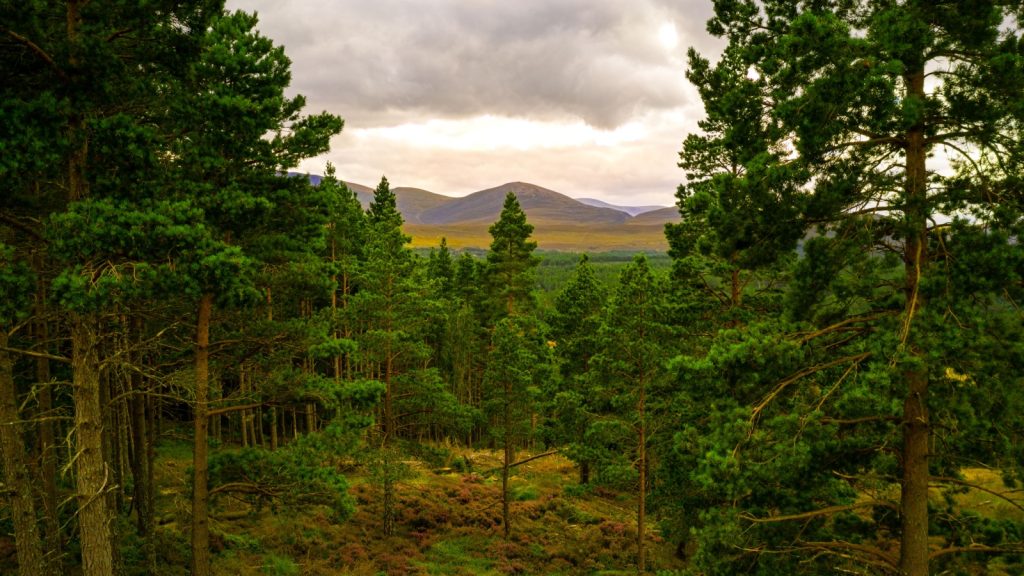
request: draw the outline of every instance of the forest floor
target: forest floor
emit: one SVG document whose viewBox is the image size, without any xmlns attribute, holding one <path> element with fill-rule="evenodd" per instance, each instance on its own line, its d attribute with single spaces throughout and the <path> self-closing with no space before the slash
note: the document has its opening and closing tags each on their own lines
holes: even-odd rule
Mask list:
<svg viewBox="0 0 1024 576">
<path fill-rule="evenodd" d="M 406 460 L 408 474 L 397 486 L 397 533 L 387 538 L 382 531 L 381 489 L 358 465 L 345 472 L 357 510 L 346 522 L 335 523 L 327 507 L 278 508 L 268 505 L 258 508 L 223 497 L 212 506 L 211 537 L 214 574 L 284 576 L 313 575 L 395 576 L 414 575 L 592 574 L 597 575 L 635 574 L 635 497 L 602 489 L 581 490 L 577 483 L 578 469 L 560 454 L 542 457 L 515 468 L 510 482 L 513 501 L 511 508 L 512 536 L 507 543 L 503 537 L 500 494 L 500 452 L 437 446 L 426 448 L 421 458 Z M 121 550 L 129 575 L 182 576 L 188 575 L 191 446 L 184 438 L 166 439 L 159 445 L 156 469 L 158 527 L 156 537 L 157 569 L 143 569 L 142 551 L 130 525 L 122 524 Z M 996 470 L 964 469 L 963 479 L 984 489 L 970 489 L 957 497 L 958 503 L 990 519 L 1023 520 L 1022 505 L 992 495 L 1006 490 Z M 673 545 L 661 538 L 654 522 L 647 526 L 648 570 L 671 572 L 685 567 Z M 8 534 L 0 534 L 0 574 L 15 573 L 14 541 Z M 983 568 L 984 562 L 975 567 L 994 574 L 1011 573 Z"/>
<path fill-rule="evenodd" d="M 510 480 L 512 538 L 507 542 L 502 538 L 500 452 L 448 448 L 435 451 L 446 459 L 407 460 L 408 476 L 397 485 L 397 534 L 388 538 L 382 532 L 381 490 L 358 467 L 346 473 L 357 508 L 353 517 L 343 523 L 333 523 L 327 508 L 308 508 L 301 512 L 267 507 L 259 510 L 222 498 L 213 509 L 212 540 L 215 575 L 364 575 L 635 574 L 635 498 L 604 490 L 575 490 L 578 472 L 572 463 L 556 453 L 516 467 Z M 188 552 L 183 527 L 187 527 L 189 451 L 185 445 L 160 449 L 157 484 L 163 488 L 158 500 L 166 545 L 159 549 L 161 575 L 187 574 Z M 647 527 L 649 567 L 654 570 L 682 569 L 684 563 L 675 557 L 675 547 L 661 538 L 653 524 Z"/>
</svg>

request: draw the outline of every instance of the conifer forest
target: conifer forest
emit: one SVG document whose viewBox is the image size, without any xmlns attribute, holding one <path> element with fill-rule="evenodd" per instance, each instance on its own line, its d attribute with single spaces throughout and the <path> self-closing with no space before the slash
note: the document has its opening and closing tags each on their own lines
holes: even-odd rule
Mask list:
<svg viewBox="0 0 1024 576">
<path fill-rule="evenodd" d="M 287 48 L 259 32 L 257 14 L 226 9 L 222 0 L 0 0 L 0 573 L 24 576 L 299 574 L 1024 575 L 1024 63 L 1024 2 L 1009 0 L 714 0 L 704 33 L 721 43 L 720 56 L 691 48 L 681 70 L 704 105 L 697 132 L 678 134 L 677 220 L 664 226 L 668 251 L 613 255 L 545 251 L 518 196 L 510 191 L 478 251 L 452 247 L 412 248 L 397 194 L 382 177 L 367 208 L 329 162 L 313 180 L 298 165 L 326 153 L 343 129 L 345 110 L 315 111 L 288 89 L 294 76 Z"/>
</svg>

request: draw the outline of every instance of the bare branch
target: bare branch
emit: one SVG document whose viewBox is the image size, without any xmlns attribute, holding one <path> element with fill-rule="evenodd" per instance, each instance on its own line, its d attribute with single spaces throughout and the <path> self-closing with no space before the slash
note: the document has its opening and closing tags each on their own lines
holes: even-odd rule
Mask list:
<svg viewBox="0 0 1024 576">
<path fill-rule="evenodd" d="M 18 349 L 0 346 L 0 351 L 33 357 L 46 359 L 58 362 L 69 364 L 71 363 L 71 359 L 66 357 L 53 355 L 29 350 Z"/>
<path fill-rule="evenodd" d="M 990 494 L 999 498 L 1010 504 L 1019 510 L 1024 511 L 1024 506 L 1021 505 L 1019 501 L 1010 498 L 1003 493 L 987 488 L 983 486 L 954 478 L 950 477 L 932 476 L 933 480 L 966 487 L 978 490 Z"/>
</svg>

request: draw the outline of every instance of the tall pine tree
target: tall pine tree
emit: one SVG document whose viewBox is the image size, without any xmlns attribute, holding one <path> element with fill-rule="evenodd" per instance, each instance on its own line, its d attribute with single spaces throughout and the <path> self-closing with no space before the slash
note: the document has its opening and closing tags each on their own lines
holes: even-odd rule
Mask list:
<svg viewBox="0 0 1024 576">
<path fill-rule="evenodd" d="M 1002 467 L 1008 477 L 1018 477 L 1013 448 L 977 426 L 980 421 L 997 422 L 995 429 L 1015 429 L 1017 411 L 1003 409 L 1023 401 L 1008 370 L 1019 352 L 1019 330 L 1004 328 L 1019 311 L 1021 259 L 1012 239 L 1021 229 L 1021 208 L 1015 197 L 1021 153 L 1019 91 L 1024 82 L 1019 5 L 990 2 L 717 2 L 707 29 L 729 41 L 723 58 L 714 65 L 691 50 L 689 76 L 698 86 L 708 112 L 704 141 L 688 140 L 683 162 L 697 175 L 693 190 L 726 209 L 704 219 L 716 252 L 727 257 L 735 246 L 768 258 L 792 248 L 811 230 L 790 284 L 788 317 L 747 329 L 722 332 L 705 357 L 679 362 L 696 417 L 702 403 L 718 409 L 687 424 L 680 450 L 694 455 L 691 487 L 706 506 L 696 532 L 706 549 L 698 556 L 704 570 L 768 573 L 875 566 L 882 570 L 917 576 L 955 566 L 957 554 L 968 549 L 993 555 L 1020 548 L 1019 541 L 995 540 L 986 545 L 964 546 L 970 514 L 950 502 L 941 516 L 928 513 L 940 503 L 930 496 L 930 486 L 962 490 L 961 470 L 970 463 Z M 778 485 L 769 492 L 756 487 L 772 474 L 757 462 L 772 462 Z M 953 171 L 942 171 L 933 156 L 940 149 L 952 158 Z M 724 170 L 702 161 L 702 154 L 727 160 Z M 725 374 L 725 383 L 699 388 L 715 374 Z M 744 215 L 756 234 L 750 237 L 739 214 Z M 884 496 L 897 486 L 895 502 Z M 872 510 L 869 520 L 853 511 Z"/>
</svg>

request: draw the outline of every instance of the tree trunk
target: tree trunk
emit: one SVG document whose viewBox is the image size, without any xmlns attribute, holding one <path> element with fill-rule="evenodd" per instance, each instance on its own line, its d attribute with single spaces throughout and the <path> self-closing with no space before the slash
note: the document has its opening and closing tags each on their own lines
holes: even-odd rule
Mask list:
<svg viewBox="0 0 1024 576">
<path fill-rule="evenodd" d="M 10 492 L 11 519 L 14 526 L 19 572 L 22 576 L 42 576 L 47 573 L 44 568 L 42 548 L 33 496 L 33 482 L 26 465 L 22 425 L 18 412 L 17 394 L 13 376 L 13 360 L 3 348 L 7 347 L 8 335 L 4 327 L 0 327 L 0 449 L 2 453 L 5 485 Z"/>
<path fill-rule="evenodd" d="M 210 576 L 210 567 L 208 500 L 208 471 L 207 422 L 209 379 L 209 336 L 213 299 L 213 294 L 207 293 L 201 297 L 198 308 L 195 359 L 194 457 L 194 469 L 192 509 L 192 576 Z"/>
<path fill-rule="evenodd" d="M 278 446 L 278 424 L 277 411 L 276 407 L 270 407 L 270 429 L 271 435 L 270 439 L 271 445 L 271 450 L 277 450 Z"/>
<path fill-rule="evenodd" d="M 912 342 L 912 324 L 923 303 L 919 294 L 920 277 L 927 261 L 927 187 L 925 131 L 921 124 L 908 130 L 906 160 L 906 200 L 905 215 L 908 228 L 905 246 L 906 302 L 899 354 L 905 353 L 915 357 L 908 363 L 913 367 L 903 372 L 907 388 L 903 418 L 903 477 L 901 495 L 901 527 L 900 574 L 907 576 L 928 576 L 928 510 L 929 456 L 928 375 L 925 356 Z M 906 79 L 908 98 L 924 98 L 924 70 L 911 72 Z"/>
<path fill-rule="evenodd" d="M 111 471 L 103 456 L 102 407 L 100 401 L 100 379 L 96 317 L 72 313 L 72 361 L 76 440 L 75 466 L 79 524 L 82 555 L 83 576 L 108 576 L 115 573 L 112 531 L 113 515 L 107 504 L 106 491 L 110 489 Z"/>
<path fill-rule="evenodd" d="M 140 372 L 136 371 L 131 375 L 130 382 L 131 389 L 129 397 L 131 450 L 130 455 L 130 466 L 133 479 L 133 501 L 135 506 L 138 532 L 146 544 L 147 558 L 152 550 L 149 537 L 152 533 L 153 524 L 148 495 L 149 488 L 148 453 L 148 441 L 147 424 L 145 415 L 146 395 L 143 389 L 143 380 Z M 141 342 L 143 325 L 140 317 L 133 316 L 131 324 L 136 346 Z M 142 368 L 142 355 L 137 352 L 131 356 L 137 367 Z"/>
<path fill-rule="evenodd" d="M 589 484 L 590 478 L 590 465 L 589 461 L 581 461 L 579 469 L 579 485 L 585 485 Z"/>
<path fill-rule="evenodd" d="M 647 479 L 647 463 L 646 436 L 647 430 L 645 416 L 645 382 L 641 379 L 639 390 L 638 412 L 639 422 L 638 456 L 639 481 L 637 515 L 637 572 L 642 575 L 645 571 L 645 526 Z"/>
<path fill-rule="evenodd" d="M 38 389 L 38 408 L 40 419 L 37 425 L 39 444 L 41 484 L 41 499 L 44 516 L 43 523 L 45 530 L 45 559 L 48 574 L 55 574 L 61 572 L 60 566 L 61 546 L 60 528 L 58 520 L 57 461 L 54 426 L 52 418 L 53 407 L 51 377 L 49 359 L 42 357 L 36 357 L 36 377 Z M 48 352 L 49 327 L 46 318 L 46 307 L 45 284 L 41 279 L 37 288 L 36 309 L 35 339 L 41 351 Z M 37 257 L 34 266 L 38 274 L 42 267 L 41 259 Z"/>
<path fill-rule="evenodd" d="M 509 491 L 509 480 L 510 468 L 513 461 L 511 434 L 511 407 L 512 397 L 511 383 L 507 378 L 504 387 L 503 428 L 504 432 L 503 445 L 502 488 L 502 507 L 503 531 L 505 542 L 509 540 L 511 531 L 510 520 Z"/>
</svg>

